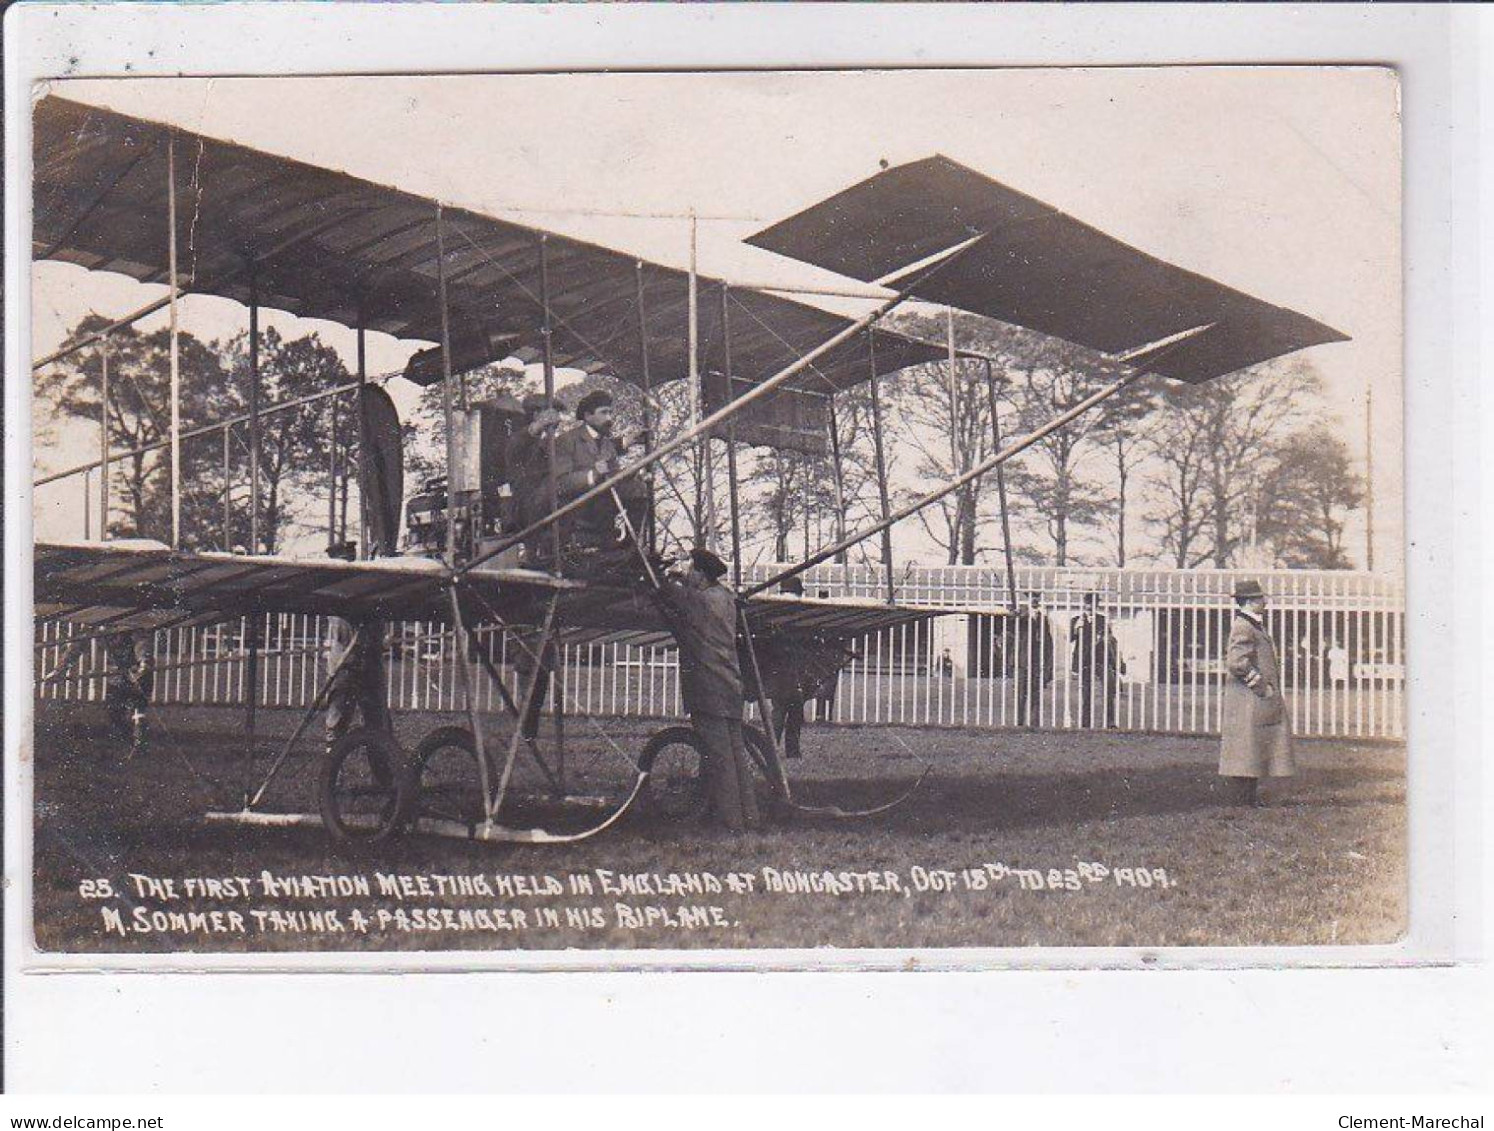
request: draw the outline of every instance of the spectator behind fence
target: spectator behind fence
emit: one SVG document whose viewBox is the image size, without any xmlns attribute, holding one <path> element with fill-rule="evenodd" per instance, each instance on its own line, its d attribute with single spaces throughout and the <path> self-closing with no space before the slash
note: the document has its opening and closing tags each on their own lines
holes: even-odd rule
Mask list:
<svg viewBox="0 0 1494 1131">
<path fill-rule="evenodd" d="M 1036 726 L 1040 719 L 1039 704 L 1044 690 L 1052 681 L 1054 674 L 1054 647 L 1052 633 L 1038 593 L 1028 594 L 1028 609 L 1014 614 L 1012 638 L 1013 652 L 1010 658 L 1010 668 L 1017 686 L 1017 722 L 1019 726 Z"/>
<path fill-rule="evenodd" d="M 1083 612 L 1071 621 L 1071 648 L 1070 671 L 1079 676 L 1081 695 L 1081 726 L 1113 728 L 1116 724 L 1116 701 L 1119 679 L 1125 672 L 1125 664 L 1120 660 L 1118 645 L 1110 630 L 1108 618 L 1098 611 L 1098 593 L 1091 591 L 1084 596 Z M 1096 692 L 1103 702 L 1103 720 L 1097 720 Z"/>
<path fill-rule="evenodd" d="M 1295 773 L 1290 730 L 1286 714 L 1276 650 L 1263 622 L 1267 601 L 1258 581 L 1242 580 L 1233 591 L 1237 611 L 1232 624 L 1225 659 L 1228 676 L 1224 696 L 1219 774 L 1225 778 L 1233 802 L 1243 805 L 1259 804 L 1259 778 L 1291 776 Z"/>
</svg>

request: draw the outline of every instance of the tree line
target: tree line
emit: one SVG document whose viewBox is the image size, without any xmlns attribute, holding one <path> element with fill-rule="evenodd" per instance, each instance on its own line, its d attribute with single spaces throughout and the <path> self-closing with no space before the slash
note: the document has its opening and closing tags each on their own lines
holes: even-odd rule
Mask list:
<svg viewBox="0 0 1494 1131">
<path fill-rule="evenodd" d="M 1284 359 L 1196 386 L 1151 377 L 1139 381 L 1004 465 L 1014 555 L 1023 561 L 1071 565 L 1235 566 L 1262 558 L 1286 567 L 1349 568 L 1344 536 L 1349 516 L 1363 505 L 1365 486 L 1323 400 L 1320 377 L 1301 359 Z M 893 328 L 981 355 L 913 367 L 880 380 L 890 506 L 895 506 L 975 467 L 1002 444 L 1037 427 L 1120 376 L 1113 360 L 1059 340 L 974 316 L 905 313 Z M 832 420 L 840 460 L 787 450 L 738 449 L 740 514 L 746 557 L 791 561 L 879 518 L 882 504 L 873 446 L 871 388 L 866 382 L 836 395 Z M 258 553 L 276 553 L 291 538 L 320 530 L 344 541 L 356 506 L 357 429 L 349 397 L 333 397 L 265 416 L 261 423 Z M 218 431 L 182 444 L 183 545 L 193 549 L 250 548 L 248 428 Z M 126 328 L 110 334 L 110 449 L 136 451 L 169 436 L 169 331 Z M 179 334 L 183 429 L 212 424 L 249 411 L 248 335 L 215 342 Z M 713 522 L 716 540 L 729 547 L 728 509 L 723 502 L 713 515 L 703 500 L 727 498 L 724 446 L 717 442 L 709 460 L 686 448 L 654 473 L 661 526 L 681 542 L 702 537 Z M 1002 550 L 996 476 L 988 472 L 913 518 L 952 565 L 998 561 Z M 260 333 L 260 403 L 263 408 L 354 381 L 338 353 L 313 334 L 289 340 L 268 327 Z M 125 457 L 111 467 L 110 535 L 170 539 L 169 453 L 159 450 Z M 37 431 L 46 440 L 64 419 L 98 424 L 101 357 L 90 347 L 39 373 L 36 392 L 54 416 Z M 659 386 L 647 408 L 634 385 L 590 376 L 563 393 L 568 403 L 598 385 L 613 392 L 624 430 L 651 423 L 657 440 L 688 425 L 690 408 L 684 381 Z M 427 388 L 407 425 L 407 492 L 442 470 L 441 390 Z M 469 398 L 534 388 L 522 369 L 491 365 L 466 377 Z M 852 548 L 841 560 L 875 562 L 880 555 L 875 539 Z M 92 314 L 72 330 L 74 340 L 103 327 L 107 320 Z"/>
</svg>

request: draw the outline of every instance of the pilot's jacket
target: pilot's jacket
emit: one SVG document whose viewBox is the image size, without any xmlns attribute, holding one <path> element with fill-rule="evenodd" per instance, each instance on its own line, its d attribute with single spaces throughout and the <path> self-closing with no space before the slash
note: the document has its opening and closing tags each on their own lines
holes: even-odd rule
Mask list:
<svg viewBox="0 0 1494 1131">
<path fill-rule="evenodd" d="M 614 438 L 595 433 L 588 425 L 583 423 L 557 435 L 555 464 L 557 493 L 562 502 L 580 495 L 600 480 L 595 471 L 595 464 L 604 459 L 615 463 L 621 454 Z"/>
<path fill-rule="evenodd" d="M 699 588 L 665 578 L 661 586 L 661 595 L 671 611 L 671 626 L 679 644 L 681 694 L 689 714 L 740 720 L 743 715 L 743 688 L 738 660 L 736 597 L 721 584 L 713 584 Z"/>
<path fill-rule="evenodd" d="M 615 469 L 620 462 L 620 449 L 613 436 L 601 436 L 584 423 L 558 435 L 556 440 L 555 465 L 557 499 L 562 504 L 584 493 L 604 478 L 594 467 L 605 458 Z M 573 525 L 567 524 L 565 541 L 575 541 L 585 545 L 610 545 L 618 541 L 615 504 L 609 497 L 595 499 L 582 509 Z M 642 482 L 635 477 L 617 485 L 618 496 L 628 508 L 635 526 L 641 524 L 642 515 L 638 507 L 642 497 Z"/>
<path fill-rule="evenodd" d="M 1286 714 L 1276 651 L 1273 642 L 1260 623 L 1246 613 L 1237 611 L 1232 624 L 1226 652 L 1227 681 L 1225 685 L 1219 774 L 1234 777 L 1289 776 L 1295 772 L 1289 723 Z"/>
</svg>

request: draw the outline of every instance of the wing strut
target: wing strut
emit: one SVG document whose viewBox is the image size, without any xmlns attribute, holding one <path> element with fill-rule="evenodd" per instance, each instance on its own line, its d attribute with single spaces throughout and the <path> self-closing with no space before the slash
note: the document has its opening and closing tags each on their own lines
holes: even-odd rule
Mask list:
<svg viewBox="0 0 1494 1131">
<path fill-rule="evenodd" d="M 1175 348 L 1210 329 L 1213 324 L 1206 324 L 1149 344 L 1119 356 L 1119 361 L 1128 362 L 1145 356 L 1145 361 L 1131 369 L 1125 376 L 1092 394 L 1041 426 L 942 486 L 913 501 L 882 520 L 808 557 L 802 562 L 778 573 L 750 588 L 742 595 L 750 597 L 800 574 L 873 535 L 881 532 L 1001 465 L 1148 374 L 1154 366 Z"/>
<path fill-rule="evenodd" d="M 734 400 L 629 466 L 604 479 L 577 497 L 521 530 L 498 541 L 492 547 L 460 567 L 458 573 L 465 573 L 578 510 L 639 473 L 696 440 L 784 383 L 833 349 L 871 326 L 910 297 L 913 286 L 941 270 L 978 242 L 981 237 L 975 237 L 956 246 L 919 274 L 907 289 L 899 292 L 872 312 L 846 327 L 797 360 Z"/>
</svg>

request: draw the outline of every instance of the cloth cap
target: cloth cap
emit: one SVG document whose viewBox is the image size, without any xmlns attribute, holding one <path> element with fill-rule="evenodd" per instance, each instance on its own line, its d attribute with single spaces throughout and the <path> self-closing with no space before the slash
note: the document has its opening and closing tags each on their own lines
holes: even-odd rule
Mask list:
<svg viewBox="0 0 1494 1131">
<path fill-rule="evenodd" d="M 727 567 L 720 557 L 708 549 L 697 547 L 690 552 L 691 565 L 712 581 L 717 580 L 727 572 Z"/>
</svg>

